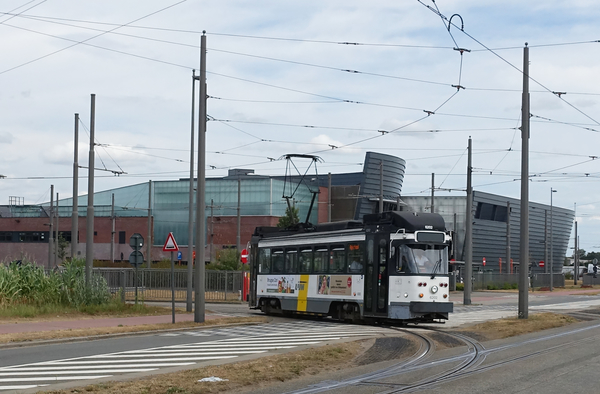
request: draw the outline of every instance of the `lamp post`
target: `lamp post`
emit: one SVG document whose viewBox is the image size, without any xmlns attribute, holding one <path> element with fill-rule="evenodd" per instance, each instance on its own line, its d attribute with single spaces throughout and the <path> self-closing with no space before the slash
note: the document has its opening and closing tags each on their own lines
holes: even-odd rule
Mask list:
<svg viewBox="0 0 600 394">
<path fill-rule="evenodd" d="M 551 229 L 550 240 L 550 291 L 553 291 L 553 205 L 552 201 L 553 193 L 558 191 L 551 187 L 551 195 L 550 193 L 551 200 L 550 231 Z"/>
</svg>

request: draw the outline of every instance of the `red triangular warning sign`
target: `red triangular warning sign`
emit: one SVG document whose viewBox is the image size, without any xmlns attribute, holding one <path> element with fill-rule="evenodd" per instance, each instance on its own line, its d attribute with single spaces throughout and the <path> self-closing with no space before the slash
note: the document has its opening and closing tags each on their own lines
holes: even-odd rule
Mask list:
<svg viewBox="0 0 600 394">
<path fill-rule="evenodd" d="M 170 232 L 163 247 L 163 251 L 168 252 L 180 251 L 179 250 L 179 249 L 172 232 Z"/>
</svg>

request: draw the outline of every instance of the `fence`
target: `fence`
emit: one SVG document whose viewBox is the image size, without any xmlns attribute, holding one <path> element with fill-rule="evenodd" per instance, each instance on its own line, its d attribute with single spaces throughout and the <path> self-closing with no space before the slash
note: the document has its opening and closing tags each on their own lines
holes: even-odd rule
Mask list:
<svg viewBox="0 0 600 394">
<path fill-rule="evenodd" d="M 519 273 L 510 274 L 487 271 L 477 271 L 472 274 L 473 282 L 472 290 L 477 290 L 513 289 L 518 289 Z M 531 287 L 537 288 L 544 287 L 550 287 L 550 273 L 534 273 L 529 278 Z M 552 279 L 554 287 L 565 287 L 565 278 L 564 274 L 554 272 Z M 463 269 L 455 271 L 455 276 L 451 275 L 450 287 L 454 290 L 453 283 L 461 283 L 463 279 Z M 600 278 L 595 282 L 600 284 Z"/>
<path fill-rule="evenodd" d="M 245 299 L 243 293 L 243 271 L 220 271 L 206 270 L 205 275 L 205 300 L 210 302 L 227 301 L 239 301 Z M 146 301 L 171 301 L 172 294 L 171 289 L 171 269 L 147 269 L 137 268 L 137 285 L 138 299 Z M 104 277 L 111 292 L 116 293 L 122 290 L 122 297 L 128 300 L 134 300 L 136 288 L 136 271 L 132 268 L 94 268 L 93 273 Z M 174 277 L 175 300 L 181 302 L 187 301 L 188 270 L 175 270 Z M 194 288 L 194 280 L 192 276 L 192 288 Z M 194 299 L 194 290 L 191 297 Z"/>
</svg>

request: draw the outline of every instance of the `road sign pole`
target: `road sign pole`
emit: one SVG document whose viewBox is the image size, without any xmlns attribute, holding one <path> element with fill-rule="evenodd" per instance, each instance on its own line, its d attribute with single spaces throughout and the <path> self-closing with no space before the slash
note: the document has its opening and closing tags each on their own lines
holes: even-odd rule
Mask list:
<svg viewBox="0 0 600 394">
<path fill-rule="evenodd" d="M 174 282 L 175 278 L 174 271 L 174 253 L 175 252 L 171 251 L 171 281 L 172 301 L 172 323 L 175 324 L 175 289 Z"/>
</svg>

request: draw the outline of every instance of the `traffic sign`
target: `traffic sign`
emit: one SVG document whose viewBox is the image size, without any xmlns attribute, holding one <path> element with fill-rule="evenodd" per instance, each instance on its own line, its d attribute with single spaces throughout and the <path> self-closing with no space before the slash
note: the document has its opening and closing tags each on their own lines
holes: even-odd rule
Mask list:
<svg viewBox="0 0 600 394">
<path fill-rule="evenodd" d="M 144 240 L 141 234 L 137 233 L 134 233 L 130 238 L 129 245 L 135 250 L 140 250 L 141 248 L 144 244 Z"/>
<path fill-rule="evenodd" d="M 139 251 L 137 251 L 137 250 L 130 253 L 129 260 L 130 264 L 135 267 L 142 264 L 144 262 L 144 258 L 143 254 Z"/>
<path fill-rule="evenodd" d="M 179 251 L 179 249 L 172 232 L 170 232 L 163 247 L 163 251 L 168 252 L 172 252 Z"/>
<path fill-rule="evenodd" d="M 248 253 L 247 249 L 243 249 L 241 252 L 241 261 L 244 265 L 245 264 L 248 262 Z"/>
<path fill-rule="evenodd" d="M 540 266 L 538 267 L 544 267 L 545 266 L 545 262 L 544 261 L 540 261 L 538 265 Z"/>
<path fill-rule="evenodd" d="M 180 251 L 178 251 L 177 255 L 177 259 L 180 260 L 182 260 L 182 252 Z"/>
<path fill-rule="evenodd" d="M 486 259 L 487 258 L 483 257 L 483 261 L 482 262 L 484 267 L 486 264 Z"/>
</svg>

